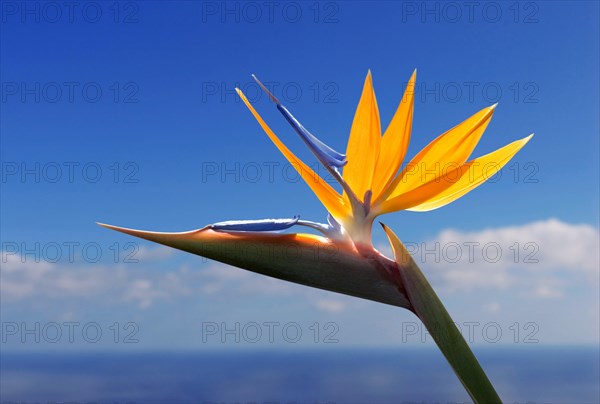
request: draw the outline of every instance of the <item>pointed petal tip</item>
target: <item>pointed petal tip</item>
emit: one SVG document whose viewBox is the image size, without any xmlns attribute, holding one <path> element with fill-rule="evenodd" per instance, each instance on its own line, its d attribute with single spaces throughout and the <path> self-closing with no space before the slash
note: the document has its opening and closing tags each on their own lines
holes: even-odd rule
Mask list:
<svg viewBox="0 0 600 404">
<path fill-rule="evenodd" d="M 520 147 L 523 147 L 532 139 L 535 134 L 536 133 L 531 133 L 531 134 L 524 138 L 520 139 L 520 142 L 522 142 L 522 146 Z"/>
<path fill-rule="evenodd" d="M 96 222 L 99 226 L 112 230 L 131 235 L 135 236 L 140 237 L 141 234 L 148 233 L 148 232 L 140 230 L 138 230 L 127 228 L 111 225 L 99 222 Z"/>
<path fill-rule="evenodd" d="M 159 232 L 139 230 L 98 223 L 103 227 L 156 243 L 186 251 L 190 251 L 191 246 L 201 246 L 207 243 L 220 242 L 219 238 L 221 233 L 213 231 L 207 226 L 200 229 L 182 232 Z"/>
<path fill-rule="evenodd" d="M 514 143 L 518 142 L 522 143 L 521 148 L 525 146 L 533 137 L 535 134 L 536 133 L 531 133 L 531 134 L 512 143 Z"/>
<path fill-rule="evenodd" d="M 118 231 L 123 233 L 135 235 L 142 233 L 153 233 L 151 232 L 150 232 L 139 230 L 111 225 L 99 222 L 96 222 L 99 226 L 112 230 Z"/>
<path fill-rule="evenodd" d="M 115 230 L 119 228 L 118 227 L 111 225 L 100 222 L 95 222 L 96 224 L 100 226 L 109 229 L 111 229 Z"/>
<path fill-rule="evenodd" d="M 96 222 L 98 225 L 108 229 L 113 230 L 132 235 L 140 237 L 143 235 L 171 235 L 180 234 L 180 235 L 193 233 L 208 229 L 208 226 L 203 227 L 203 228 L 180 232 L 158 232 L 154 231 L 142 230 L 135 229 L 122 227 L 111 225 L 99 222 Z"/>
<path fill-rule="evenodd" d="M 257 77 L 257 76 L 253 74 L 251 75 L 253 78 L 261 88 L 268 96 L 271 100 L 273 102 L 277 105 L 279 105 L 281 104 L 279 100 L 269 91 Z"/>
<path fill-rule="evenodd" d="M 124 233 L 131 234 L 138 232 L 146 232 L 144 231 L 121 227 L 108 224 L 100 222 L 94 222 L 98 225 L 107 229 L 116 231 Z"/>
</svg>

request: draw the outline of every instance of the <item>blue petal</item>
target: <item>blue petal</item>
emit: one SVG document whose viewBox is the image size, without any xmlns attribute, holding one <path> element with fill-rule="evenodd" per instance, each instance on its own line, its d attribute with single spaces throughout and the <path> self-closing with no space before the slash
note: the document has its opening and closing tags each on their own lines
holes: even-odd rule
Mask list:
<svg viewBox="0 0 600 404">
<path fill-rule="evenodd" d="M 342 167 L 347 163 L 346 156 L 336 151 L 321 141 L 300 124 L 294 116 L 281 104 L 277 104 L 278 109 L 311 150 L 314 153 L 327 164 L 330 166 L 338 167 Z"/>
<path fill-rule="evenodd" d="M 336 151 L 321 141 L 300 124 L 297 120 L 280 102 L 274 95 L 270 93 L 266 87 L 261 83 L 255 75 L 251 75 L 259 85 L 267 94 L 272 101 L 276 104 L 277 108 L 291 125 L 309 148 L 318 158 L 322 163 L 330 167 L 341 168 L 347 163 L 346 156 Z"/>
<path fill-rule="evenodd" d="M 238 231 L 242 232 L 261 231 L 278 231 L 287 229 L 298 223 L 299 216 L 289 219 L 273 219 L 251 220 L 243 220 L 219 222 L 208 226 L 212 229 L 218 231 Z"/>
</svg>

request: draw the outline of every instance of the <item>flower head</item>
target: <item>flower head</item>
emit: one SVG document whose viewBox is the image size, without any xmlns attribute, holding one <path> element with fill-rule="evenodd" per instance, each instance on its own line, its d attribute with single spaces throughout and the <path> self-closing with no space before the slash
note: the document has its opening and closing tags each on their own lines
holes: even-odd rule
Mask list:
<svg viewBox="0 0 600 404">
<path fill-rule="evenodd" d="M 469 160 L 470 156 L 490 121 L 496 105 L 485 108 L 434 139 L 401 169 L 410 142 L 414 106 L 416 70 L 408 82 L 404 95 L 387 129 L 382 133 L 379 112 L 370 71 L 367 75 L 352 125 L 345 155 L 335 151 L 311 133 L 255 78 L 287 120 L 317 158 L 339 183 L 342 193 L 337 191 L 285 146 L 250 103 L 240 89 L 236 91 L 271 140 L 299 173 L 338 224 L 337 234 L 330 232 L 328 236 L 349 239 L 354 243 L 370 245 L 372 223 L 378 215 L 401 210 L 424 211 L 436 209 L 454 201 L 483 183 L 498 171 L 526 144 L 533 135 L 513 142 L 489 154 Z M 332 227 L 323 225 L 326 230 Z M 337 171 L 343 167 L 342 174 Z"/>
<path fill-rule="evenodd" d="M 351 128 L 346 154 L 339 153 L 311 133 L 257 80 L 295 131 L 339 184 L 341 192 L 335 190 L 287 148 L 269 127 L 240 90 L 236 89 L 241 98 L 272 141 L 298 172 L 329 212 L 326 224 L 303 220 L 298 216 L 288 219 L 240 220 L 215 223 L 198 230 L 178 233 L 163 233 L 135 230 L 107 225 L 103 226 L 272 277 L 409 309 L 422 320 L 473 400 L 478 403 L 502 403 L 499 397 L 437 296 L 414 261 L 394 233 L 383 225 L 395 255 L 395 262 L 376 251 L 371 244 L 371 229 L 374 218 L 379 215 L 400 210 L 425 211 L 439 208 L 468 193 L 502 168 L 529 140 L 531 136 L 513 142 L 489 154 L 469 160 L 470 156 L 490 121 L 496 105 L 485 108 L 433 140 L 401 169 L 410 138 L 414 105 L 415 71 L 410 79 L 403 97 L 392 120 L 382 136 L 378 108 L 369 71 Z M 326 237 L 309 234 L 281 234 L 275 233 L 297 225 L 309 227 L 323 233 Z"/>
</svg>

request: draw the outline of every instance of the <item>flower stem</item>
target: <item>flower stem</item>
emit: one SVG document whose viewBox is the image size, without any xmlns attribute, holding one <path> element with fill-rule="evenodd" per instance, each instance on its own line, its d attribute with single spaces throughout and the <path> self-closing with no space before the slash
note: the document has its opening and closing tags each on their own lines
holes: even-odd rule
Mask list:
<svg viewBox="0 0 600 404">
<path fill-rule="evenodd" d="M 435 292 L 402 243 L 389 228 L 383 226 L 390 240 L 399 269 L 401 279 L 414 312 L 421 320 L 453 369 L 455 373 L 475 403 L 496 404 L 502 404 L 500 398 L 473 353 Z"/>
</svg>

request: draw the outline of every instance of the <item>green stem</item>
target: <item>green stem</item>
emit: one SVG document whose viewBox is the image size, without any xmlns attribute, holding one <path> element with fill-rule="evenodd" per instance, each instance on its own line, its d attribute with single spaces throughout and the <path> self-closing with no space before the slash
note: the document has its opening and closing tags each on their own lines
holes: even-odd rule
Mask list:
<svg viewBox="0 0 600 404">
<path fill-rule="evenodd" d="M 391 230 L 384 226 L 393 248 L 399 268 L 400 276 L 411 304 L 415 313 L 421 320 L 453 369 L 455 373 L 475 403 L 496 404 L 502 404 L 501 400 L 470 348 L 437 295 L 425 277 L 404 246 Z"/>
</svg>

